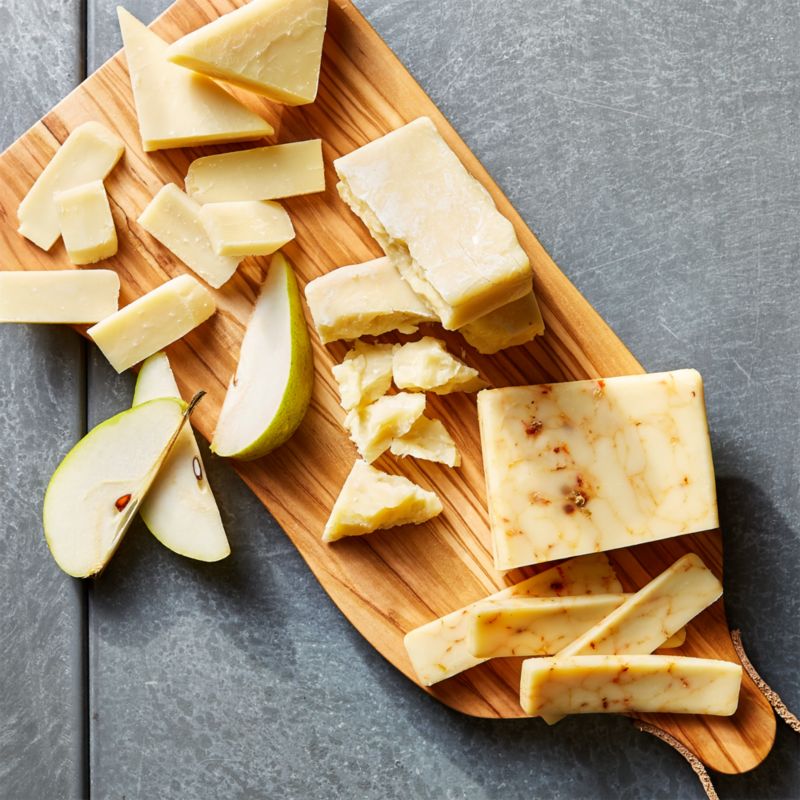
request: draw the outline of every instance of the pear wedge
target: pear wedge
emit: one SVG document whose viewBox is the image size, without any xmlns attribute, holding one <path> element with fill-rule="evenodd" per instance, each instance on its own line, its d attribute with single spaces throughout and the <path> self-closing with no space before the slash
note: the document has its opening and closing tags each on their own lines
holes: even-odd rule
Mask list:
<svg viewBox="0 0 800 800">
<path fill-rule="evenodd" d="M 186 423 L 140 508 L 140 516 L 151 533 L 166 547 L 180 555 L 197 560 L 209 562 L 221 560 L 231 553 L 217 504 L 207 478 L 202 459 L 191 425 Z M 133 400 L 133 408 L 156 398 L 180 398 L 180 393 L 166 354 L 160 351 L 144 361 L 137 379 Z"/>
<path fill-rule="evenodd" d="M 113 555 L 136 514 L 144 497 L 178 437 L 199 396 L 188 406 L 180 399 L 157 399 L 118 414 L 94 428 L 74 446 L 58 466 L 51 479 L 44 498 L 43 517 L 44 534 L 52 555 L 62 570 L 74 577 L 89 577 L 101 571 Z"/>
<path fill-rule="evenodd" d="M 283 254 L 278 252 L 272 258 L 268 274 L 245 332 L 236 373 L 229 385 L 211 445 L 211 450 L 221 456 L 250 460 L 263 456 L 285 442 L 295 431 L 303 420 L 311 398 L 314 373 L 311 346 L 297 283 L 291 265 Z"/>
</svg>

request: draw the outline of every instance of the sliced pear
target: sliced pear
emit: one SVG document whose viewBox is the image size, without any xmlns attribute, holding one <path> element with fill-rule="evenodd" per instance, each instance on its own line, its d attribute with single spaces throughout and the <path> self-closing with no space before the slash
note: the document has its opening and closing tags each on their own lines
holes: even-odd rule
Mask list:
<svg viewBox="0 0 800 800">
<path fill-rule="evenodd" d="M 270 268 L 244 335 L 238 365 L 226 395 L 211 445 L 212 451 L 222 456 L 250 460 L 263 456 L 285 442 L 295 431 L 303 420 L 311 398 L 314 373 L 311 346 L 296 280 L 290 264 L 280 251 L 272 257 Z"/>
<path fill-rule="evenodd" d="M 179 399 L 167 398 L 151 401 L 118 414 L 94 428 L 72 448 L 59 465 L 51 478 L 44 500 L 43 519 L 45 538 L 57 563 L 66 573 L 75 577 L 88 577 L 101 571 L 116 550 L 190 414 L 196 400 L 189 407 Z"/>
<path fill-rule="evenodd" d="M 140 516 L 151 533 L 166 547 L 180 555 L 202 561 L 211 562 L 221 560 L 231 553 L 217 504 L 207 478 L 201 455 L 191 425 L 186 424 L 140 508 Z M 134 407 L 158 398 L 180 398 L 180 393 L 166 354 L 160 352 L 150 357 L 142 364 L 135 388 L 133 402 Z"/>
</svg>

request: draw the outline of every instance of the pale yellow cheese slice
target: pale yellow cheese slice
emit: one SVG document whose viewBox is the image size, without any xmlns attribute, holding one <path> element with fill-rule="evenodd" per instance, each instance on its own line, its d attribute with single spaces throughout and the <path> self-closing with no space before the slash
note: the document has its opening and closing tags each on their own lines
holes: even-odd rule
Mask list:
<svg viewBox="0 0 800 800">
<path fill-rule="evenodd" d="M 401 392 L 393 395 L 387 395 L 366 406 L 358 407 L 348 412 L 344 423 L 361 456 L 366 462 L 371 463 L 390 447 L 392 440 L 405 435 L 424 412 L 426 401 L 424 395 Z"/>
<path fill-rule="evenodd" d="M 540 309 L 533 290 L 524 296 L 491 312 L 460 328 L 459 332 L 470 345 L 483 354 L 493 354 L 503 349 L 523 344 L 544 333 L 545 328 Z"/>
<path fill-rule="evenodd" d="M 344 200 L 359 215 L 416 293 L 420 294 L 437 314 L 446 329 L 456 329 L 531 292 L 532 281 L 529 259 L 519 244 L 512 224 L 499 213 L 489 193 L 470 175 L 427 117 L 422 117 L 334 161 L 334 166 L 341 182 L 336 186 Z"/>
<path fill-rule="evenodd" d="M 257 148 L 201 157 L 191 163 L 185 181 L 186 190 L 197 202 L 204 203 L 252 200 L 270 200 L 325 191 L 324 167 L 320 139 Z"/>
<path fill-rule="evenodd" d="M 327 14 L 327 0 L 253 0 L 245 5 L 184 36 L 169 48 L 169 58 L 177 64 L 234 84 L 288 105 L 299 105 L 313 102 L 316 97 Z"/>
<path fill-rule="evenodd" d="M 537 716 L 591 713 L 627 713 L 632 712 L 698 714 L 730 716 L 737 710 L 742 674 L 741 665 L 725 661 L 664 655 L 589 655 L 530 659 L 527 663 L 526 690 L 522 699 L 525 712 Z"/>
<path fill-rule="evenodd" d="M 618 594 L 622 592 L 622 588 L 605 554 L 593 554 L 570 560 L 425 624 L 407 633 L 403 641 L 409 657 L 422 685 L 430 686 L 480 664 L 488 659 L 473 657 L 467 646 L 468 625 L 471 612 L 478 606 L 488 601 L 499 601 L 515 597 L 558 597 L 575 595 Z"/>
<path fill-rule="evenodd" d="M 714 474 L 701 377 L 694 369 L 672 372 L 566 383 L 486 390 L 477 397 L 496 569 L 505 569 L 591 552 L 617 548 L 718 527 Z"/>
<path fill-rule="evenodd" d="M 86 122 L 72 131 L 40 175 L 18 207 L 19 233 L 44 250 L 49 250 L 60 236 L 60 225 L 54 197 L 55 193 L 97 180 L 103 180 L 120 159 L 124 151 L 124 144 L 121 139 L 97 122 Z"/>
<path fill-rule="evenodd" d="M 270 201 L 232 201 L 221 203 L 211 203 L 201 207 L 200 217 L 215 253 L 221 256 L 243 257 L 272 254 L 284 245 L 295 238 L 295 232 L 289 215 L 279 203 Z"/>
<path fill-rule="evenodd" d="M 435 493 L 423 489 L 402 476 L 389 475 L 378 470 L 363 461 L 357 461 L 347 478 L 324 529 L 323 540 L 330 542 L 349 536 L 363 535 L 379 529 L 384 529 L 407 524 L 421 524 L 442 512 L 442 505 Z"/>
<path fill-rule="evenodd" d="M 88 330 L 88 335 L 95 342 L 116 371 L 120 373 L 182 337 L 210 317 L 215 312 L 215 304 L 212 296 L 197 280 L 187 274 L 170 280 L 99 322 Z"/>
<path fill-rule="evenodd" d="M 232 277 L 241 261 L 241 257 L 223 256 L 215 253 L 200 217 L 201 206 L 173 184 L 166 184 L 159 191 L 140 215 L 138 222 L 143 228 L 214 288 L 219 288 Z"/>
<path fill-rule="evenodd" d="M 274 133 L 272 126 L 247 108 L 211 79 L 172 64 L 166 59 L 167 44 L 125 9 L 118 6 L 118 16 L 133 92 L 143 149 L 148 152 L 169 148 L 243 141 L 257 139 Z"/>
<path fill-rule="evenodd" d="M 394 381 L 398 388 L 413 391 L 430 391 L 440 395 L 456 392 L 474 392 L 486 387 L 487 383 L 480 376 L 477 370 L 468 366 L 447 351 L 444 342 L 428 336 L 417 341 L 405 344 L 394 349 L 393 372 Z"/>
<path fill-rule="evenodd" d="M 406 434 L 391 441 L 390 452 L 397 456 L 409 456 L 420 459 L 441 463 L 451 467 L 458 467 L 461 463 L 461 456 L 452 437 L 440 420 L 424 416 L 419 417 Z"/>
<path fill-rule="evenodd" d="M 120 286 L 118 275 L 110 270 L 95 269 L 87 270 L 0 271 L 0 322 L 33 323 L 87 324 L 98 322 L 117 311 Z"/>
<path fill-rule="evenodd" d="M 391 385 L 392 379 L 393 345 L 385 344 L 370 344 L 356 340 L 354 348 L 347 353 L 342 363 L 333 367 L 332 372 L 338 385 L 342 406 L 347 412 L 357 407 L 370 404 L 386 394 Z"/>
<path fill-rule="evenodd" d="M 408 334 L 416 332 L 420 323 L 437 321 L 436 315 L 402 278 L 389 257 L 383 257 L 363 263 L 340 267 L 309 282 L 305 289 L 305 296 L 316 328 L 322 342 L 327 343 L 340 339 L 350 340 L 369 335 L 377 335 L 394 330 Z"/>
<path fill-rule="evenodd" d="M 57 207 L 62 238 L 71 262 L 78 265 L 94 263 L 98 261 L 115 255 L 118 248 L 116 229 L 111 213 L 109 201 L 102 181 L 97 180 L 55 194 L 54 199 Z"/>
</svg>

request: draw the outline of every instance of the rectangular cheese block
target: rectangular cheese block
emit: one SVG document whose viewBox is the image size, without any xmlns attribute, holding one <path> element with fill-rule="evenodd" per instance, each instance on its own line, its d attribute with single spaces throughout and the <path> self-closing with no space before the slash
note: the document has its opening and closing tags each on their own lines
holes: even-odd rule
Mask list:
<svg viewBox="0 0 800 800">
<path fill-rule="evenodd" d="M 138 222 L 142 227 L 211 286 L 217 289 L 228 281 L 235 272 L 241 260 L 237 257 L 219 255 L 215 253 L 200 216 L 201 206 L 173 184 L 166 184 L 159 191 L 140 215 Z"/>
<path fill-rule="evenodd" d="M 188 275 L 182 275 L 171 280 L 139 298 L 89 329 L 88 334 L 97 345 L 114 368 L 120 373 L 182 337 L 210 317 L 215 311 L 215 304 L 212 296 L 197 280 Z"/>
<path fill-rule="evenodd" d="M 95 323 L 117 312 L 120 283 L 118 275 L 109 269 L 85 270 L 0 271 L 0 322 L 82 324 Z"/>
<path fill-rule="evenodd" d="M 107 195 L 102 181 L 97 180 L 55 194 L 54 199 L 57 207 L 62 238 L 71 262 L 78 265 L 94 263 L 98 261 L 115 255 L 118 247 L 117 235 Z"/>
<path fill-rule="evenodd" d="M 436 315 L 402 278 L 389 257 L 383 257 L 363 263 L 340 267 L 309 282 L 305 289 L 305 296 L 316 328 L 322 342 L 327 343 L 341 339 L 350 340 L 369 335 L 377 335 L 394 330 L 408 334 L 416 332 L 420 323 L 437 321 Z"/>
<path fill-rule="evenodd" d="M 279 203 L 270 201 L 232 201 L 221 203 L 211 203 L 201 207 L 200 217 L 215 253 L 221 256 L 245 257 L 272 254 L 295 237 L 295 232 L 289 215 Z"/>
<path fill-rule="evenodd" d="M 55 193 L 97 180 L 103 180 L 120 159 L 124 151 L 124 142 L 99 123 L 87 122 L 74 129 L 36 180 L 18 208 L 19 233 L 44 250 L 49 250 L 60 236 L 60 224 L 54 198 Z"/>
<path fill-rule="evenodd" d="M 452 437 L 442 422 L 437 419 L 432 419 L 422 415 L 415 422 L 407 433 L 400 437 L 392 440 L 389 451 L 395 456 L 404 457 L 408 456 L 416 458 L 444 464 L 451 467 L 458 467 L 461 463 L 461 456 Z"/>
<path fill-rule="evenodd" d="M 421 684 L 430 686 L 480 664 L 488 659 L 473 656 L 469 651 L 467 640 L 469 617 L 475 607 L 488 601 L 509 599 L 515 597 L 555 597 L 592 594 L 617 594 L 622 592 L 622 588 L 605 554 L 596 554 L 570 560 L 425 624 L 409 632 L 404 639 L 404 645 Z"/>
<path fill-rule="evenodd" d="M 192 162 L 185 179 L 186 191 L 199 203 L 253 200 L 270 200 L 325 191 L 325 181 L 321 139 L 269 146 L 202 157 Z"/>
<path fill-rule="evenodd" d="M 701 377 L 694 369 L 672 372 L 566 383 L 487 390 L 478 394 L 478 409 L 496 568 L 501 570 L 591 552 L 613 549 L 718 527 L 714 474 Z"/>
<path fill-rule="evenodd" d="M 628 713 L 632 712 L 698 714 L 729 716 L 735 713 L 738 703 L 742 672 L 741 665 L 725 661 L 664 655 L 591 655 L 532 659 L 525 662 L 521 703 L 526 713 L 535 716 L 589 713 Z"/>
<path fill-rule="evenodd" d="M 489 193 L 470 175 L 427 117 L 421 117 L 333 162 L 340 181 L 337 187 L 343 199 L 364 222 L 414 290 L 430 304 L 446 329 L 456 329 L 530 292 L 533 284 L 528 256 L 520 246 L 511 222 L 499 213 Z"/>
<path fill-rule="evenodd" d="M 545 328 L 540 309 L 533 290 L 524 296 L 491 312 L 460 328 L 459 332 L 469 344 L 482 354 L 493 354 L 503 349 L 523 344 L 544 333 Z"/>
</svg>

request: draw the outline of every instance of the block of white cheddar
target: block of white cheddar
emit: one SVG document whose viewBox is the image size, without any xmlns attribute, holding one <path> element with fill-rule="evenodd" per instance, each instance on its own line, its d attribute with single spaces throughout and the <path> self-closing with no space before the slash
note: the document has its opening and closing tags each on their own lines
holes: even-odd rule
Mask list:
<svg viewBox="0 0 800 800">
<path fill-rule="evenodd" d="M 477 370 L 470 367 L 448 352 L 445 343 L 427 335 L 418 341 L 404 344 L 395 349 L 393 359 L 393 379 L 398 388 L 410 391 L 430 391 L 440 395 L 456 392 L 474 392 L 486 387 L 487 383 L 480 376 Z"/>
<path fill-rule="evenodd" d="M 392 440 L 405 435 L 424 412 L 426 400 L 424 395 L 401 392 L 396 394 L 383 396 L 369 405 L 354 408 L 346 415 L 344 424 L 357 448 L 360 455 L 366 462 L 371 463 L 390 447 Z"/>
<path fill-rule="evenodd" d="M 311 140 L 256 148 L 201 157 L 192 162 L 186 175 L 185 184 L 187 193 L 200 203 L 254 200 L 270 200 L 325 191 L 325 181 L 321 139 Z"/>
<path fill-rule="evenodd" d="M 420 323 L 437 321 L 436 315 L 402 278 L 389 257 L 383 257 L 363 263 L 340 267 L 313 280 L 306 285 L 305 296 L 316 328 L 322 342 L 327 343 L 340 339 L 350 340 L 369 335 L 377 335 L 394 330 L 408 334 L 416 332 Z"/>
<path fill-rule="evenodd" d="M 423 489 L 404 477 L 383 473 L 363 461 L 357 461 L 347 478 L 324 529 L 323 540 L 329 542 L 345 537 L 363 535 L 377 530 L 408 524 L 421 524 L 442 512 L 442 505 L 435 493 Z"/>
<path fill-rule="evenodd" d="M 40 175 L 18 207 L 19 233 L 44 250 L 49 250 L 60 236 L 60 226 L 54 194 L 96 180 L 103 180 L 120 159 L 124 151 L 124 144 L 120 138 L 98 123 L 88 122 L 79 126 L 72 131 Z"/>
<path fill-rule="evenodd" d="M 109 201 L 102 181 L 97 180 L 55 194 L 54 198 L 58 212 L 59 222 L 62 238 L 71 262 L 78 265 L 94 263 L 98 261 L 116 255 L 118 242 L 115 225 L 111 213 Z"/>
<path fill-rule="evenodd" d="M 667 655 L 589 655 L 530 659 L 526 661 L 521 694 L 521 704 L 526 713 L 535 716 L 592 713 L 626 713 L 633 712 L 701 714 L 727 716 L 734 714 L 737 708 L 742 674 L 741 666 L 732 662 Z"/>
<path fill-rule="evenodd" d="M 170 183 L 163 186 L 140 215 L 137 221 L 141 226 L 189 267 L 212 287 L 219 288 L 231 278 L 241 261 L 240 257 L 218 255 L 214 250 L 200 217 L 201 207 L 195 200 L 189 197 L 175 185 Z"/>
<path fill-rule="evenodd" d="M 718 523 L 714 475 L 701 376 L 693 369 L 606 379 L 486 390 L 478 395 L 478 410 L 496 569 L 506 569 L 589 552 L 613 549 L 717 527 Z"/>
<path fill-rule="evenodd" d="M 412 664 L 422 684 L 429 686 L 451 677 L 486 661 L 471 654 L 467 642 L 469 615 L 476 607 L 488 601 L 509 599 L 515 597 L 556 597 L 597 594 L 617 594 L 622 592 L 622 588 L 605 554 L 594 554 L 570 560 L 416 628 L 405 635 L 404 644 Z"/>
<path fill-rule="evenodd" d="M 338 385 L 342 407 L 348 411 L 360 406 L 368 405 L 386 394 L 392 383 L 393 344 L 370 344 L 360 341 L 356 341 L 353 349 L 347 353 L 342 363 L 331 368 Z"/>
<path fill-rule="evenodd" d="M 275 133 L 271 125 L 248 109 L 216 83 L 207 77 L 177 66 L 166 59 L 168 44 L 122 7 L 118 7 L 118 16 L 134 99 L 143 149 L 148 152 L 169 148 L 235 142 L 257 139 Z"/>
<path fill-rule="evenodd" d="M 469 344 L 482 354 L 493 354 L 503 349 L 523 344 L 544 333 L 545 328 L 540 309 L 533 290 L 524 296 L 491 312 L 460 328 L 459 332 Z"/>
<path fill-rule="evenodd" d="M 201 207 L 200 217 L 215 253 L 221 256 L 243 257 L 272 254 L 295 237 L 295 232 L 289 215 L 279 203 L 270 201 L 232 201 L 220 203 L 210 203 Z"/>
<path fill-rule="evenodd" d="M 429 303 L 446 329 L 456 329 L 531 292 L 532 278 L 528 257 L 519 244 L 512 223 L 500 214 L 487 190 L 470 175 L 427 117 L 421 117 L 333 162 L 340 181 L 336 188 L 392 259 L 413 289 Z"/>
<path fill-rule="evenodd" d="M 437 419 L 432 419 L 422 415 L 414 423 L 408 432 L 401 437 L 393 439 L 390 446 L 390 452 L 394 455 L 403 457 L 407 456 L 444 464 L 451 467 L 458 467 L 461 463 L 461 456 L 452 437 L 442 422 Z"/>
<path fill-rule="evenodd" d="M 289 105 L 299 105 L 313 102 L 316 97 L 327 14 L 327 0 L 253 0 L 245 5 L 216 19 L 178 40 L 169 48 L 169 58 L 176 63 Z"/>
<path fill-rule="evenodd" d="M 97 345 L 114 368 L 120 373 L 177 340 L 209 318 L 215 311 L 215 304 L 212 296 L 197 280 L 188 275 L 182 275 L 165 283 L 134 301 L 90 328 L 87 333 Z"/>
<path fill-rule="evenodd" d="M 96 269 L 88 270 L 0 271 L 0 322 L 33 323 L 85 324 L 97 322 L 117 312 L 120 283 L 118 275 L 111 270 Z"/>
</svg>

